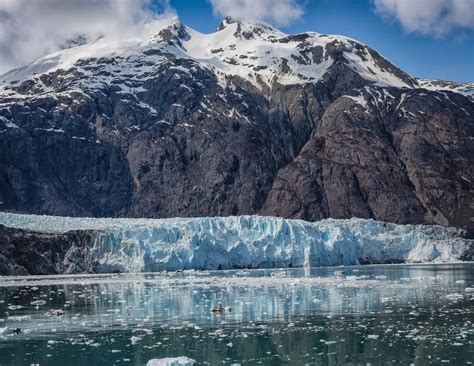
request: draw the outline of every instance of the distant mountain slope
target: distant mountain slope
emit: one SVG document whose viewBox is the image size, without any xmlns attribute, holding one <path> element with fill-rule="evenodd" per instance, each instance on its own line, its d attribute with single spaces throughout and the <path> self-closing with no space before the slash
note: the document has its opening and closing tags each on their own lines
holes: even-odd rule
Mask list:
<svg viewBox="0 0 474 366">
<path fill-rule="evenodd" d="M 139 217 L 218 216 L 256 213 L 306 219 L 362 217 L 398 223 L 433 223 L 458 226 L 474 226 L 474 106 L 472 85 L 415 79 L 401 70 L 368 46 L 345 37 L 308 33 L 288 35 L 264 24 L 226 19 L 215 33 L 205 35 L 186 27 L 176 17 L 145 23 L 141 33 L 121 40 L 83 36 L 78 40 L 69 40 L 63 50 L 44 57 L 29 65 L 0 76 L 0 210 L 19 212 L 83 216 L 132 216 Z"/>
</svg>

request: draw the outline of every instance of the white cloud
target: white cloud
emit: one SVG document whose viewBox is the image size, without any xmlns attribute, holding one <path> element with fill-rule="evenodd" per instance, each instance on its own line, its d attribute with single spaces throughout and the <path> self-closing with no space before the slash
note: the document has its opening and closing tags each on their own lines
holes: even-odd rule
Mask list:
<svg viewBox="0 0 474 366">
<path fill-rule="evenodd" d="M 137 25 L 154 16 L 150 6 L 150 0 L 0 0 L 0 74 L 13 68 L 27 64 L 48 53 L 58 50 L 60 45 L 67 39 L 83 34 L 92 38 L 104 34 L 110 36 L 119 36 L 135 31 Z M 167 6 L 168 2 L 163 0 L 162 5 Z"/>
<path fill-rule="evenodd" d="M 427 35 L 432 35 L 438 37 L 444 36 L 456 29 L 474 29 L 474 0 L 372 0 L 375 6 L 376 13 L 386 17 L 393 17 L 398 20 L 407 31 L 412 32 L 418 32 Z"/>
<path fill-rule="evenodd" d="M 209 0 L 213 8 L 215 13 L 224 16 L 229 16 L 236 19 L 242 19 L 259 20 L 280 25 L 286 25 L 300 18 L 303 14 L 303 7 L 295 0 Z"/>
</svg>

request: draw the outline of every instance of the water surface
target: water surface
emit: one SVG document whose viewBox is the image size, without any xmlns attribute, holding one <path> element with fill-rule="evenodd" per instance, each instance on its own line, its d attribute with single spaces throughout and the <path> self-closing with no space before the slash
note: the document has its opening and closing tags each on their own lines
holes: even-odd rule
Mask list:
<svg viewBox="0 0 474 366">
<path fill-rule="evenodd" d="M 197 360 L 197 364 L 224 365 L 240 364 L 245 365 L 354 365 L 379 364 L 420 365 L 448 363 L 455 365 L 469 364 L 474 358 L 474 292 L 468 289 L 474 287 L 474 264 L 450 264 L 446 265 L 403 265 L 300 269 L 198 272 L 155 274 L 49 277 L 0 278 L 0 342 L 0 365 L 144 365 L 152 358 L 186 356 Z M 219 302 L 233 310 L 224 314 L 211 314 L 210 309 Z M 334 272 L 344 270 L 345 277 L 334 276 Z"/>
</svg>

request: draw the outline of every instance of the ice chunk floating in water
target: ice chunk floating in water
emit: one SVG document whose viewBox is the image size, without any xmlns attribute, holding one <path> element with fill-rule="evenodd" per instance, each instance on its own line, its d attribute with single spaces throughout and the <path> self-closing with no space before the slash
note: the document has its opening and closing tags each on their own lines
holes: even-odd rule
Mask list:
<svg viewBox="0 0 474 366">
<path fill-rule="evenodd" d="M 176 358 L 175 358 L 153 359 L 149 361 L 148 360 L 147 366 L 192 366 L 194 365 L 196 361 L 187 357 L 178 357 Z"/>
<path fill-rule="evenodd" d="M 135 272 L 186 269 L 216 269 L 350 265 L 365 263 L 432 262 L 450 262 L 472 257 L 473 240 L 468 238 L 465 231 L 461 229 L 429 226 L 397 225 L 361 219 L 340 220 L 330 219 L 312 223 L 299 220 L 288 220 L 279 218 L 250 216 L 219 218 L 139 219 L 111 219 L 71 218 L 0 213 L 0 224 L 7 226 L 38 231 L 61 232 L 72 230 L 94 230 L 91 242 L 83 255 L 103 268 L 111 268 L 125 272 Z"/>
</svg>

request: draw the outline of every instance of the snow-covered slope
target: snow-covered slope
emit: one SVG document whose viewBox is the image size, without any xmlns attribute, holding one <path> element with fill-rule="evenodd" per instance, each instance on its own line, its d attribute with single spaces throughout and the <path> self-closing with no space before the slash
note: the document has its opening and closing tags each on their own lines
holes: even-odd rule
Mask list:
<svg viewBox="0 0 474 366">
<path fill-rule="evenodd" d="M 459 260 L 472 250 L 473 241 L 463 238 L 463 230 L 433 226 L 396 225 L 362 219 L 340 220 L 330 219 L 312 223 L 296 220 L 287 220 L 278 218 L 250 216 L 219 218 L 173 219 L 154 220 L 150 219 L 101 219 L 22 215 L 0 213 L 0 223 L 6 226 L 39 231 L 62 232 L 69 230 L 98 230 L 89 255 L 105 267 L 127 272 L 153 271 L 183 269 L 211 269 L 348 265 L 364 263 L 411 262 L 442 262 Z"/>
<path fill-rule="evenodd" d="M 60 85 L 50 86 L 45 76 L 62 70 L 72 70 L 76 71 L 64 76 L 63 86 L 72 79 L 78 88 L 96 88 L 119 79 L 126 80 L 127 87 L 133 89 L 133 80 L 143 80 L 152 75 L 171 56 L 194 61 L 196 66 L 211 69 L 219 80 L 224 81 L 226 77 L 237 75 L 249 81 L 259 88 L 271 86 L 276 82 L 280 84 L 296 84 L 315 83 L 323 79 L 328 70 L 337 63 L 342 63 L 355 71 L 363 78 L 378 86 L 411 88 L 419 86 L 416 80 L 394 66 L 372 49 L 361 43 L 346 37 L 326 35 L 312 32 L 293 35 L 286 34 L 266 24 L 250 22 L 237 22 L 230 19 L 224 20 L 216 32 L 209 34 L 203 34 L 183 25 L 177 17 L 146 22 L 142 28 L 127 39 L 118 39 L 107 37 L 101 37 L 94 39 L 81 38 L 81 42 L 70 44 L 63 50 L 46 56 L 29 65 L 9 72 L 0 77 L 0 92 L 4 97 L 17 96 L 18 86 L 26 81 L 36 84 L 35 93 L 46 93 L 60 89 Z"/>
<path fill-rule="evenodd" d="M 314 82 L 320 81 L 328 70 L 335 62 L 333 49 L 340 51 L 348 65 L 356 70 L 365 78 L 379 85 L 389 86 L 409 87 L 410 82 L 397 74 L 397 70 L 386 69 L 375 60 L 376 55 L 371 53 L 369 48 L 351 39 L 340 36 L 330 36 L 312 32 L 295 35 L 290 35 L 283 33 L 268 25 L 249 22 L 236 22 L 230 19 L 225 19 L 216 33 L 205 35 L 189 29 L 190 38 L 184 44 L 185 49 L 191 57 L 213 67 L 217 72 L 226 75 L 237 75 L 257 85 L 263 81 L 266 85 L 270 85 L 275 81 L 281 84 L 294 84 Z"/>
<path fill-rule="evenodd" d="M 457 83 L 449 81 L 437 80 L 418 79 L 418 82 L 421 88 L 433 91 L 449 91 L 464 95 L 474 101 L 474 83 Z"/>
</svg>

